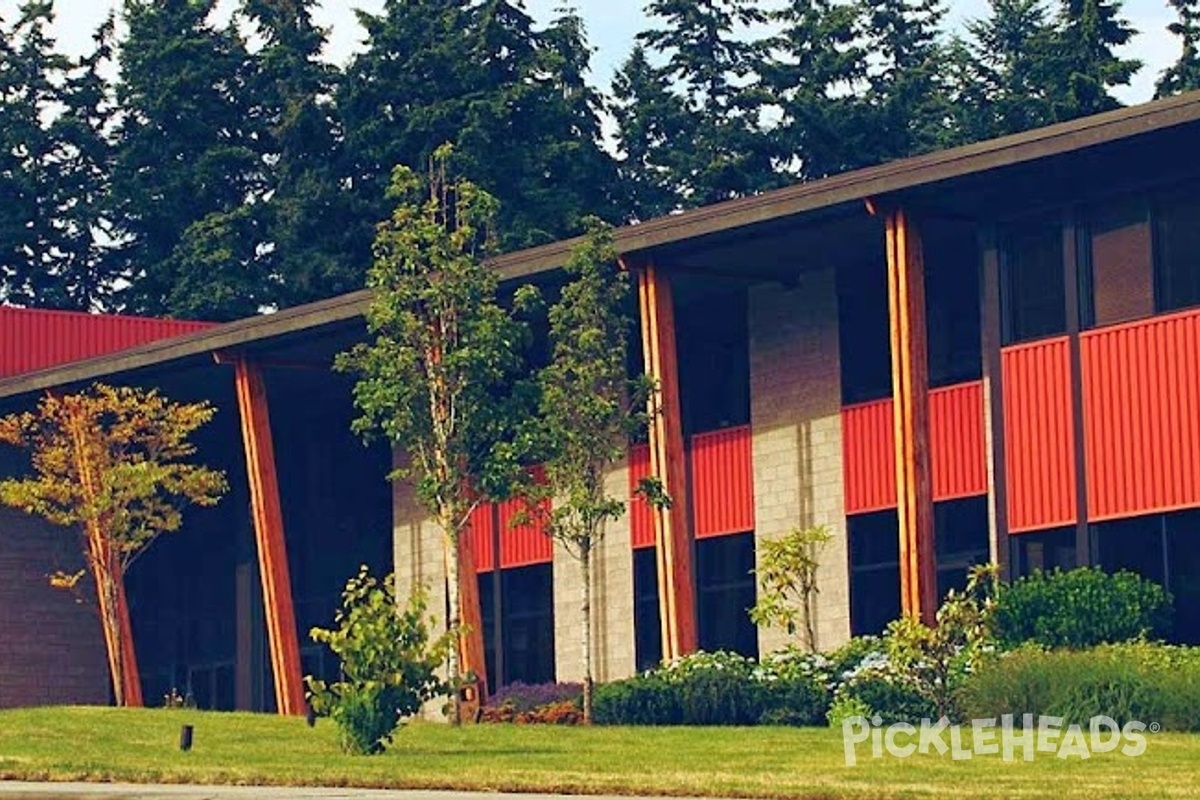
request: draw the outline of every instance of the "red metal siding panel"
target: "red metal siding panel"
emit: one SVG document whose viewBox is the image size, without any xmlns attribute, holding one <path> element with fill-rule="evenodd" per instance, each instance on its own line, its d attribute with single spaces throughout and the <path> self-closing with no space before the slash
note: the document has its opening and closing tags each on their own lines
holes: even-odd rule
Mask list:
<svg viewBox="0 0 1200 800">
<path fill-rule="evenodd" d="M 650 475 L 650 454 L 648 445 L 641 444 L 630 447 L 628 458 L 629 484 L 629 518 L 631 529 L 632 548 L 654 547 L 655 541 L 652 510 L 644 498 L 635 492 L 641 480 Z"/>
<path fill-rule="evenodd" d="M 691 438 L 691 473 L 695 537 L 702 538 L 746 532 L 755 529 L 751 430 L 749 425 L 696 435 Z"/>
<path fill-rule="evenodd" d="M 494 568 L 493 508 L 492 504 L 481 504 L 471 513 L 469 536 L 477 573 L 489 572 Z"/>
<path fill-rule="evenodd" d="M 844 407 L 842 412 L 843 468 L 845 511 L 847 515 L 883 510 L 897 506 L 895 468 L 893 402 L 887 399 Z"/>
<path fill-rule="evenodd" d="M 950 386 L 929 391 L 930 419 L 930 452 L 934 501 L 940 501 L 987 494 L 983 385 L 981 381 Z"/>
<path fill-rule="evenodd" d="M 1200 311 L 1190 311 L 1087 332 L 1081 337 L 1085 443 L 1089 520 L 1096 521 L 1123 516 L 1167 511 L 1200 505 Z"/>
<path fill-rule="evenodd" d="M 551 562 L 553 555 L 553 541 L 544 531 L 543 527 L 538 521 L 513 527 L 512 520 L 524 507 L 524 499 L 512 499 L 500 504 L 500 529 L 501 569 Z M 549 501 L 541 501 L 548 505 Z"/>
<path fill-rule="evenodd" d="M 1006 348 L 1002 352 L 1003 403 L 1009 526 L 1011 533 L 1073 524 L 1076 520 L 1076 470 L 1070 378 L 1069 340 L 1065 336 Z"/>
<path fill-rule="evenodd" d="M 7 377 L 118 351 L 154 341 L 195 332 L 211 327 L 211 323 L 19 308 L 0 307 L 0 377 Z"/>
</svg>

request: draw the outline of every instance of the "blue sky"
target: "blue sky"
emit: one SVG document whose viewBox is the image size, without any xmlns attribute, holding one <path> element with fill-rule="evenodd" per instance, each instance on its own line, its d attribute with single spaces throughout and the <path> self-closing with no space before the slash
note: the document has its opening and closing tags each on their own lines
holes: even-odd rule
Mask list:
<svg viewBox="0 0 1200 800">
<path fill-rule="evenodd" d="M 606 86 L 613 71 L 629 51 L 635 34 L 648 25 L 643 10 L 645 0 L 526 0 L 526 7 L 537 20 L 545 21 L 551 18 L 554 9 L 570 3 L 579 9 L 587 24 L 589 36 L 597 51 L 593 64 L 597 82 Z M 1125 4 L 1126 15 L 1141 33 L 1125 54 L 1144 60 L 1146 65 L 1131 88 L 1120 92 L 1121 99 L 1131 103 L 1150 99 L 1157 75 L 1177 57 L 1178 47 L 1164 28 L 1174 18 L 1165 0 L 1129 0 Z M 78 52 L 90 46 L 90 34 L 111 8 L 119 5 L 119 0 L 57 0 L 58 23 L 55 32 L 67 52 Z M 384 0 L 323 0 L 318 17 L 319 22 L 332 30 L 329 57 L 336 62 L 343 62 L 353 53 L 362 36 L 352 12 L 354 8 L 378 11 Z M 965 20 L 981 15 L 986 8 L 985 0 L 960 0 L 950 3 L 952 24 L 959 25 Z M 9 20 L 21 0 L 0 0 L 0 15 Z M 764 0 L 764 6 L 774 5 L 778 0 Z M 224 0 L 226 9 L 232 5 L 231 0 Z"/>
</svg>

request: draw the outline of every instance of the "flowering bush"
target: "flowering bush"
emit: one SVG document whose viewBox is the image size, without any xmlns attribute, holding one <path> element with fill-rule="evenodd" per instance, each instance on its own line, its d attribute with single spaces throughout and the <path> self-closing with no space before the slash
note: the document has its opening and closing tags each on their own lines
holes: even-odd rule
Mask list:
<svg viewBox="0 0 1200 800">
<path fill-rule="evenodd" d="M 519 709 L 514 701 L 508 699 L 499 705 L 489 705 L 482 710 L 481 722 L 490 723 L 541 724 L 573 725 L 582 723 L 583 719 L 582 709 L 578 702 L 570 700 L 555 701 L 523 710 Z"/>
<path fill-rule="evenodd" d="M 578 683 L 550 683 L 528 684 L 520 682 L 513 682 L 498 689 L 488 700 L 488 707 L 498 707 L 510 704 L 518 711 L 526 711 L 544 706 L 565 702 L 577 703 L 582 699 L 582 685 Z"/>
</svg>

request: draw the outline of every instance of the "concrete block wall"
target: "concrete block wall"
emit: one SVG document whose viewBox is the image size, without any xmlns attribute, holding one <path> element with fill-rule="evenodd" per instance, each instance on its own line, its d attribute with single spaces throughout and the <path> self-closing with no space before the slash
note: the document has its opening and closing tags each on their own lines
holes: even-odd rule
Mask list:
<svg viewBox="0 0 1200 800">
<path fill-rule="evenodd" d="M 10 509 L 0 507 L 0 708 L 23 706 L 73 704 L 108 704 L 110 691 L 107 661 L 100 623 L 90 592 L 90 576 L 80 582 L 88 601 L 79 603 L 71 592 L 50 587 L 47 576 L 59 570 L 71 572 L 84 567 L 79 538 L 73 532 Z"/>
<path fill-rule="evenodd" d="M 759 541 L 782 535 L 796 526 L 826 525 L 834 536 L 820 555 L 815 627 L 819 649 L 835 648 L 849 638 L 850 620 L 848 556 L 843 491 L 840 371 L 836 285 L 833 270 L 803 274 L 797 286 L 785 290 L 776 285 L 753 287 L 749 293 L 749 332 L 756 536 Z M 763 628 L 759 634 L 760 652 L 765 654 L 786 644 L 790 639 L 783 631 Z"/>
<path fill-rule="evenodd" d="M 593 555 L 592 634 L 593 677 L 599 682 L 627 677 L 635 673 L 633 558 L 629 517 L 627 512 L 621 519 L 609 524 L 602 542 Z M 582 679 L 581 597 L 582 589 L 579 562 L 556 543 L 553 563 L 556 671 L 558 681 L 577 681 Z M 628 467 L 623 466 L 607 475 L 606 488 L 611 497 L 625 498 L 628 494 Z"/>
</svg>

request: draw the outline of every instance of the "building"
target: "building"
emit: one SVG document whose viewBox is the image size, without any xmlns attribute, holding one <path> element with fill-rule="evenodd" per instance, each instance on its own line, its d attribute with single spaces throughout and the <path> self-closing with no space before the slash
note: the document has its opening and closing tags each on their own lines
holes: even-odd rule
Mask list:
<svg viewBox="0 0 1200 800">
<path fill-rule="evenodd" d="M 835 535 L 822 556 L 816 626 L 820 647 L 834 647 L 852 634 L 874 632 L 904 610 L 926 616 L 971 564 L 994 558 L 1012 575 L 1076 563 L 1134 569 L 1166 585 L 1176 595 L 1179 639 L 1200 642 L 1200 167 L 1191 157 L 1200 133 L 1200 92 L 741 199 L 620 229 L 615 237 L 624 263 L 638 274 L 645 361 L 661 382 L 666 411 L 646 446 L 635 446 L 610 483 L 620 493 L 654 469 L 678 501 L 659 517 L 635 500 L 625 521 L 612 527 L 598 555 L 594 628 L 598 679 L 615 679 L 693 645 L 759 654 L 784 643 L 782 634 L 750 625 L 756 543 L 797 526 L 826 525 Z M 350 380 L 329 370 L 333 356 L 362 338 L 367 294 L 362 292 L 1 379 L 1 410 L 28 406 L 40 391 L 101 380 L 156 385 L 173 398 L 209 398 L 222 410 L 201 441 L 201 459 L 228 471 L 235 491 L 218 508 L 193 513 L 184 531 L 157 542 L 129 575 L 137 646 L 149 701 L 176 687 L 207 707 L 297 710 L 298 673 L 330 671 L 325 654 L 307 643 L 306 629 L 329 621 L 341 585 L 360 563 L 396 571 L 402 588 L 424 582 L 444 602 L 442 545 L 405 488 L 384 482 L 394 455 L 381 445 L 365 447 L 350 434 Z M 481 509 L 472 530 L 493 684 L 579 677 L 577 570 L 536 530 L 509 528 L 510 507 Z M 0 703 L 93 700 L 104 691 L 103 659 L 81 654 L 99 643 L 14 624 L 11 614 L 0 628 L 0 677 L 20 646 L 47 654 L 44 695 L 0 696 Z M 570 241 L 498 257 L 493 264 L 507 282 L 554 282 Z M 16 579 L 3 548 L 63 539 L 5 511 L 0 518 L 0 586 Z M 30 588 L 23 609 L 52 601 Z"/>
</svg>

